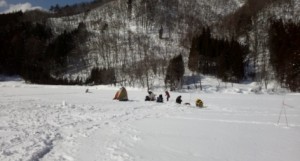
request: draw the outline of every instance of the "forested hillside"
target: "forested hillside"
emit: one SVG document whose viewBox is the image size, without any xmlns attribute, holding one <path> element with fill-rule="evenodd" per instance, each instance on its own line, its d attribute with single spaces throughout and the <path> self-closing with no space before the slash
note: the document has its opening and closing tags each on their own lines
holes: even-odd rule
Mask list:
<svg viewBox="0 0 300 161">
<path fill-rule="evenodd" d="M 299 34 L 300 0 L 295 0 L 145 0 L 96 0 L 89 3 L 75 4 L 71 6 L 52 6 L 49 12 L 38 11 L 22 12 L 0 15 L 0 45 L 0 74 L 21 75 L 27 82 L 49 84 L 119 84 L 133 86 L 141 86 L 150 88 L 155 84 L 154 80 L 160 80 L 167 87 L 178 90 L 184 82 L 182 76 L 193 74 L 206 74 L 213 75 L 225 82 L 240 82 L 247 80 L 260 82 L 263 87 L 268 88 L 269 81 L 276 81 L 283 87 L 296 91 L 300 91 L 300 57 Z"/>
</svg>

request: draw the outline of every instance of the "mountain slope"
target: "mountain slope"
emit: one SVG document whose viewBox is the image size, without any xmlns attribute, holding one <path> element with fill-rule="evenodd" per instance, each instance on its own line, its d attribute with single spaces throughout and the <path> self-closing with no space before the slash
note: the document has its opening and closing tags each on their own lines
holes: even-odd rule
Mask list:
<svg viewBox="0 0 300 161">
<path fill-rule="evenodd" d="M 86 25 L 87 29 L 91 34 L 89 40 L 84 45 L 88 46 L 88 51 L 85 57 L 86 63 L 85 67 L 79 68 L 78 73 L 88 75 L 89 71 L 92 67 L 117 68 L 118 79 L 123 78 L 132 83 L 135 84 L 136 77 L 140 77 L 139 84 L 143 81 L 144 74 L 148 73 L 153 77 L 164 77 L 166 67 L 169 59 L 178 54 L 184 54 L 187 61 L 192 34 L 196 32 L 203 26 L 210 25 L 219 21 L 226 15 L 234 11 L 241 6 L 241 2 L 237 1 L 223 1 L 213 0 L 207 1 L 203 0 L 185 1 L 138 1 L 132 1 L 131 15 L 128 10 L 128 5 L 126 1 L 112 1 L 96 9 L 77 15 L 65 17 L 48 19 L 48 23 L 55 33 L 59 34 L 66 30 L 71 30 L 77 28 L 78 24 L 82 22 Z M 161 39 L 159 37 L 159 30 L 163 28 L 163 35 Z M 77 77 L 77 74 L 72 72 L 72 77 Z M 139 72 L 143 75 L 138 76 Z M 67 71 L 65 74 L 71 73 Z M 74 69 L 69 70 L 74 72 Z"/>
<path fill-rule="evenodd" d="M 172 73 L 170 60 L 177 56 L 182 56 L 185 69 L 185 76 L 192 75 L 191 69 L 195 73 L 200 74 L 201 68 L 211 66 L 215 68 L 211 72 L 224 81 L 233 80 L 237 82 L 246 81 L 256 81 L 267 88 L 270 81 L 278 81 L 284 87 L 290 88 L 287 77 L 296 80 L 300 79 L 297 68 L 298 62 L 287 64 L 274 64 L 274 50 L 269 50 L 275 41 L 270 41 L 270 32 L 273 22 L 280 20 L 285 27 L 288 21 L 298 32 L 299 12 L 299 0 L 200 0 L 185 1 L 181 0 L 130 0 L 125 1 L 115 0 L 104 0 L 69 7 L 53 8 L 54 13 L 49 12 L 35 11 L 0 16 L 3 21 L 1 25 L 2 44 L 6 44 L 0 51 L 1 57 L 0 72 L 6 74 L 20 74 L 27 80 L 34 83 L 67 84 L 107 84 L 107 83 L 147 87 L 153 87 L 158 83 L 161 87 L 169 82 L 165 78 Z M 296 51 L 283 62 L 292 62 L 287 59 L 299 60 L 297 53 L 300 49 L 295 45 L 291 48 L 286 44 L 281 51 Z M 275 69 L 281 67 L 293 72 L 288 76 L 278 74 Z M 297 40 L 297 34 L 285 33 L 286 41 Z M 199 41 L 198 37 L 206 33 L 209 40 Z M 241 71 L 237 79 L 232 75 L 233 71 Z M 233 62 L 234 57 L 238 55 L 243 53 L 237 62 Z M 189 59 L 194 61 L 194 67 L 189 66 Z M 178 88 L 182 83 L 180 78 L 177 82 Z M 294 90 L 299 89 L 296 82 Z M 282 52 L 277 55 L 287 55 Z M 198 41 L 203 44 L 195 45 Z M 213 41 L 218 43 L 208 44 Z M 224 75 L 224 79 L 219 76 Z M 283 32 L 283 29 L 277 32 Z"/>
</svg>

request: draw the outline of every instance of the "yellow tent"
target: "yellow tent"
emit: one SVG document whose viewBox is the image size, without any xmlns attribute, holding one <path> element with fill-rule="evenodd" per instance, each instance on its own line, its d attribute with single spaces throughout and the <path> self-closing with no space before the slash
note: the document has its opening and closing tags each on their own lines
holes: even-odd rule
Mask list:
<svg viewBox="0 0 300 161">
<path fill-rule="evenodd" d="M 115 95 L 114 100 L 124 101 L 128 101 L 128 97 L 126 89 L 123 87 L 121 88 L 117 91 Z"/>
</svg>

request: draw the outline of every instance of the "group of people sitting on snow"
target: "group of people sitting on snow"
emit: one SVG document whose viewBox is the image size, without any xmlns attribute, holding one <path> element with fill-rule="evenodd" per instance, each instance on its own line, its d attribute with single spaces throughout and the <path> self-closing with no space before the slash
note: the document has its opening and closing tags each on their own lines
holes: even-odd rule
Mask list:
<svg viewBox="0 0 300 161">
<path fill-rule="evenodd" d="M 152 91 L 148 91 L 148 94 L 150 95 L 146 96 L 145 101 L 153 101 L 160 102 L 160 103 L 164 102 L 164 99 L 161 93 L 156 99 L 155 95 L 156 96 Z M 166 93 L 167 101 L 169 101 L 170 95 L 168 91 L 164 92 Z"/>
<path fill-rule="evenodd" d="M 151 91 L 148 91 L 148 94 L 150 94 L 145 97 L 145 101 L 155 101 L 161 103 L 163 102 L 163 97 L 161 93 L 156 99 L 156 95 Z M 169 101 L 170 95 L 168 91 L 165 91 L 165 95 L 168 102 Z M 176 103 L 181 104 L 182 100 L 181 101 L 181 96 L 178 96 L 176 99 Z"/>
<path fill-rule="evenodd" d="M 156 99 L 156 95 L 151 91 L 148 91 L 148 94 L 150 94 L 145 97 L 145 101 L 155 101 L 159 103 L 163 103 L 163 97 L 161 93 Z M 203 107 L 203 103 L 202 100 L 198 99 L 197 99 L 195 103 L 197 107 Z M 179 95 L 176 99 L 176 103 L 179 104 L 183 103 L 182 102 L 181 95 Z M 169 101 L 170 95 L 168 91 L 165 91 L 165 95 L 167 99 L 167 101 Z M 185 103 L 185 105 L 190 105 L 190 103 Z"/>
<path fill-rule="evenodd" d="M 156 99 L 156 95 L 151 91 L 148 91 L 148 94 L 150 94 L 145 97 L 145 101 L 155 101 L 161 103 L 163 103 L 163 97 L 161 93 Z M 170 95 L 168 91 L 165 91 L 166 97 L 167 97 L 167 101 L 169 101 Z"/>
</svg>

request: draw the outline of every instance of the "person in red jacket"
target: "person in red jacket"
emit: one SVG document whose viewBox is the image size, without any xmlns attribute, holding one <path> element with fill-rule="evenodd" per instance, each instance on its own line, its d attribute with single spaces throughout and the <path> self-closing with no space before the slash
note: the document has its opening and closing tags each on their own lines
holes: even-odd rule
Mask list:
<svg viewBox="0 0 300 161">
<path fill-rule="evenodd" d="M 165 91 L 166 96 L 167 98 L 167 102 L 169 100 L 170 96 L 169 92 L 167 91 Z"/>
</svg>

